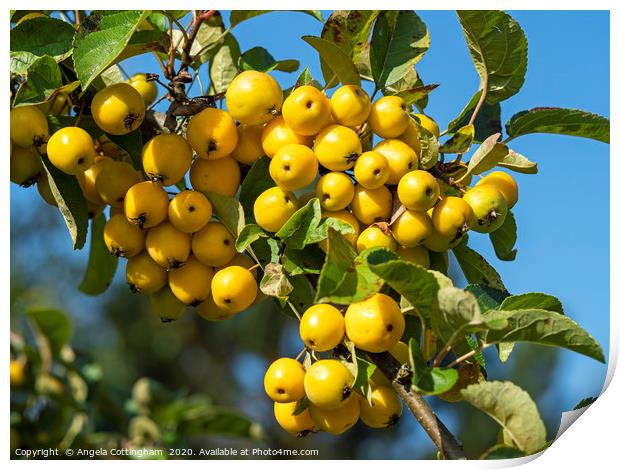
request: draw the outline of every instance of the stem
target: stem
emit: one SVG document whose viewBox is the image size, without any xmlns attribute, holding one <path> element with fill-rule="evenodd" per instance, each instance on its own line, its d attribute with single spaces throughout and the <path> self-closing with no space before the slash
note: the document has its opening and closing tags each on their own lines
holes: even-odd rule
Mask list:
<svg viewBox="0 0 620 470">
<path fill-rule="evenodd" d="M 335 73 L 325 85 L 323 88 L 323 93 L 324 93 L 328 90 L 330 86 L 334 81 L 334 80 L 338 78 L 336 76 Z"/>
<path fill-rule="evenodd" d="M 166 76 L 167 72 L 166 66 L 164 64 L 161 58 L 157 53 L 153 51 L 153 55 L 154 55 L 158 63 L 159 64 L 163 74 Z"/>
<path fill-rule="evenodd" d="M 394 389 L 431 439 L 439 451 L 446 459 L 455 460 L 465 459 L 462 446 L 456 438 L 441 421 L 435 414 L 432 409 L 423 397 L 411 390 L 406 384 L 407 378 L 402 372 L 400 363 L 388 353 L 368 353 L 369 357 L 392 383 Z"/>
<path fill-rule="evenodd" d="M 198 73 L 196 71 L 195 76 L 197 82 L 198 82 L 200 93 L 201 96 L 204 96 L 204 90 L 203 85 Z"/>
<path fill-rule="evenodd" d="M 490 345 L 488 344 L 484 344 L 476 348 L 461 356 L 445 367 L 447 368 L 451 368 L 468 359 L 474 356 L 479 353 Z"/>
<path fill-rule="evenodd" d="M 487 94 L 487 90 L 488 86 L 486 82 L 485 82 L 481 84 L 481 94 L 478 102 L 471 116 L 468 124 L 470 125 L 473 124 L 477 116 L 477 115 L 481 108 L 486 98 Z"/>
<path fill-rule="evenodd" d="M 506 144 L 512 140 L 513 140 L 514 137 L 512 136 L 507 137 L 505 140 L 504 139 L 502 143 Z"/>
<path fill-rule="evenodd" d="M 151 110 L 158 104 L 165 99 L 169 98 L 169 94 L 167 93 L 165 94 L 159 98 L 148 107 L 147 111 Z"/>
</svg>

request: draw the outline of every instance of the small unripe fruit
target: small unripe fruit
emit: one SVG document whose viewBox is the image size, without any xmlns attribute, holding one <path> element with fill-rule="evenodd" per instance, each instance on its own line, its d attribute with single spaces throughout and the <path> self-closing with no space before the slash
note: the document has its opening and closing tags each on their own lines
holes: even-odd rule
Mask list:
<svg viewBox="0 0 620 470">
<path fill-rule="evenodd" d="M 215 267 L 220 267 L 230 262 L 236 254 L 235 243 L 234 238 L 222 223 L 218 222 L 211 222 L 193 235 L 191 244 L 193 253 L 200 262 L 208 266 Z"/>
<path fill-rule="evenodd" d="M 24 148 L 16 146 L 12 146 L 10 157 L 10 181 L 23 187 L 28 187 L 35 183 L 42 172 L 44 172 L 43 165 L 40 156 L 36 153 L 32 147 Z"/>
<path fill-rule="evenodd" d="M 264 388 L 266 393 L 274 402 L 281 403 L 293 403 L 303 398 L 305 394 L 304 387 L 304 379 L 306 372 L 303 366 L 295 360 L 290 358 L 279 358 L 272 363 L 267 370 L 264 377 Z"/>
<path fill-rule="evenodd" d="M 472 214 L 468 224 L 472 230 L 483 233 L 489 233 L 494 231 L 501 227 L 504 222 L 508 210 L 506 202 L 501 192 L 493 186 L 489 184 L 485 184 L 469 189 L 463 197 L 463 200 L 472 208 Z"/>
<path fill-rule="evenodd" d="M 387 139 L 375 146 L 374 151 L 381 153 L 387 159 L 390 170 L 386 184 L 391 185 L 396 185 L 405 174 L 418 168 L 418 157 L 414 151 L 402 141 L 395 139 Z"/>
<path fill-rule="evenodd" d="M 59 169 L 64 172 L 71 175 L 76 175 L 84 172 L 93 164 L 95 157 L 94 143 L 91 136 L 87 132 L 80 128 L 76 127 L 64 127 L 55 132 L 50 138 L 47 147 L 47 154 L 52 164 Z"/>
<path fill-rule="evenodd" d="M 260 227 L 269 232 L 277 232 L 298 209 L 298 201 L 293 193 L 284 191 L 277 187 L 273 187 L 266 190 L 257 197 L 254 203 L 253 212 L 256 222 Z"/>
<path fill-rule="evenodd" d="M 331 350 L 337 346 L 343 339 L 345 332 L 344 320 L 343 316 L 338 309 L 328 304 L 316 304 L 307 309 L 304 313 L 300 321 L 299 331 L 301 339 L 308 348 L 320 352 Z"/>
<path fill-rule="evenodd" d="M 212 296 L 209 296 L 208 298 L 196 306 L 195 309 L 199 316 L 209 321 L 219 322 L 230 318 L 234 316 L 234 313 L 222 311 L 214 302 Z"/>
<path fill-rule="evenodd" d="M 173 197 L 168 206 L 168 217 L 171 223 L 179 230 L 186 233 L 192 233 L 197 232 L 203 228 L 209 221 L 212 215 L 212 206 L 209 200 L 201 193 L 197 191 L 186 190 L 179 193 Z"/>
<path fill-rule="evenodd" d="M 396 250 L 397 246 L 396 242 L 390 233 L 386 223 L 386 228 L 384 229 L 375 224 L 368 227 L 359 234 L 356 244 L 356 248 L 359 253 L 367 249 L 377 247 L 383 247 L 392 250 Z"/>
<path fill-rule="evenodd" d="M 347 207 L 353 199 L 354 195 L 354 186 L 349 176 L 341 172 L 331 172 L 322 176 L 317 183 L 316 190 L 316 194 L 323 208 L 329 211 L 340 211 Z"/>
<path fill-rule="evenodd" d="M 156 84 L 154 80 L 148 81 L 146 74 L 139 73 L 134 75 L 128 79 L 128 84 L 132 86 L 142 97 L 146 106 L 148 106 L 156 100 L 158 91 Z"/>
<path fill-rule="evenodd" d="M 129 221 L 141 228 L 149 229 L 156 226 L 165 221 L 167 217 L 169 204 L 168 195 L 158 182 L 145 181 L 136 184 L 130 187 L 125 195 L 123 205 L 125 215 Z"/>
<path fill-rule="evenodd" d="M 226 93 L 226 104 L 228 111 L 233 118 L 242 124 L 253 125 L 265 124 L 278 114 L 282 106 L 283 93 L 277 81 L 266 73 L 250 70 L 241 73 L 235 77 L 228 87 Z"/>
<path fill-rule="evenodd" d="M 376 101 L 371 108 L 368 119 L 368 123 L 373 133 L 385 139 L 395 138 L 404 133 L 407 128 L 409 118 L 407 105 L 403 99 L 397 96 L 384 96 Z"/>
<path fill-rule="evenodd" d="M 318 134 L 331 120 L 331 109 L 329 99 L 319 90 L 313 86 L 309 85 L 303 85 L 293 90 L 284 102 L 282 109 L 282 113 L 285 123 L 297 134 L 307 136 L 312 136 Z"/>
<path fill-rule="evenodd" d="M 190 181 L 193 189 L 204 192 L 210 192 L 229 197 L 233 197 L 236 193 L 240 185 L 241 175 L 239 165 L 232 157 L 224 157 L 214 160 L 197 159 L 192 165 L 190 171 Z"/>
<path fill-rule="evenodd" d="M 175 297 L 169 286 L 166 286 L 150 295 L 149 298 L 151 304 L 155 311 L 159 316 L 162 322 L 171 322 L 177 320 L 186 311 L 186 305 Z"/>
<path fill-rule="evenodd" d="M 186 262 L 189 257 L 191 246 L 191 240 L 189 235 L 178 230 L 170 222 L 164 222 L 150 229 L 147 234 L 146 241 L 146 249 L 151 258 L 161 266 L 167 269 L 176 269 L 182 266 Z"/>
<path fill-rule="evenodd" d="M 37 189 L 40 195 L 44 201 L 48 204 L 52 206 L 57 206 L 57 202 L 54 196 L 50 185 L 49 178 L 47 172 L 41 172 L 38 177 L 37 182 Z"/>
<path fill-rule="evenodd" d="M 256 298 L 258 290 L 257 282 L 250 271 L 240 266 L 228 266 L 216 272 L 212 281 L 211 290 L 214 302 L 220 309 L 226 312 L 233 313 L 241 312 L 251 306 Z"/>
<path fill-rule="evenodd" d="M 324 359 L 316 362 L 311 365 L 306 372 L 304 379 L 304 385 L 305 393 L 311 403 L 317 407 L 324 409 L 335 409 L 351 398 L 354 378 L 351 372 L 342 362 L 332 359 Z"/>
<path fill-rule="evenodd" d="M 104 242 L 108 250 L 115 256 L 130 257 L 138 255 L 145 248 L 145 233 L 139 228 L 129 222 L 122 214 L 118 214 L 111 217 L 105 224 L 103 234 L 104 238 Z"/>
<path fill-rule="evenodd" d="M 435 206 L 440 194 L 440 188 L 436 179 L 428 172 L 421 170 L 417 170 L 406 173 L 400 180 L 397 189 L 398 197 L 402 204 L 408 209 L 416 211 L 425 211 Z"/>
<path fill-rule="evenodd" d="M 316 137 L 314 146 L 315 154 L 320 164 L 331 171 L 344 171 L 353 167 L 356 160 L 362 152 L 362 147 L 361 142 L 356 132 L 349 128 L 341 125 L 334 124 L 327 127 L 320 132 Z"/>
<path fill-rule="evenodd" d="M 144 171 L 150 180 L 160 182 L 165 186 L 169 186 L 178 183 L 189 169 L 192 162 L 192 150 L 190 146 L 184 138 L 176 134 L 161 134 L 152 138 L 143 146 L 142 153 L 142 162 Z"/>
<path fill-rule="evenodd" d="M 237 144 L 238 140 L 237 128 L 233 119 L 228 113 L 220 109 L 214 108 L 206 108 L 191 118 L 187 128 L 187 139 L 193 149 L 200 158 L 213 160 L 225 157 L 231 154 L 234 150 Z"/>
<path fill-rule="evenodd" d="M 390 174 L 389 162 L 384 155 L 376 151 L 368 151 L 361 154 L 355 163 L 354 170 L 354 174 L 357 181 L 360 185 L 368 189 L 376 189 L 384 185 L 388 181 Z"/>
<path fill-rule="evenodd" d="M 435 138 L 439 138 L 440 132 L 439 128 L 436 122 L 431 118 L 423 114 L 413 114 L 420 122 L 421 126 L 433 134 Z"/>
<path fill-rule="evenodd" d="M 370 352 L 378 353 L 387 351 L 399 341 L 404 331 L 405 323 L 404 317 L 397 303 L 389 296 L 379 293 L 362 302 L 352 303 L 347 309 L 345 316 L 345 323 L 346 335 L 358 348 Z"/>
<path fill-rule="evenodd" d="M 367 189 L 359 185 L 355 185 L 355 190 L 353 199 L 351 203 L 351 208 L 354 215 L 362 224 L 370 225 L 374 223 L 388 220 L 392 210 L 392 196 L 390 191 L 384 186 L 374 189 Z"/>
<path fill-rule="evenodd" d="M 349 127 L 358 127 L 365 123 L 370 112 L 371 104 L 370 98 L 362 88 L 356 85 L 343 85 L 335 91 L 330 100 L 332 116 L 340 124 Z"/>
<path fill-rule="evenodd" d="M 143 98 L 137 90 L 127 83 L 117 83 L 109 86 L 102 89 L 95 94 L 91 104 L 91 110 L 93 118 L 98 127 L 108 134 L 117 135 L 124 135 L 136 129 L 142 124 L 145 114 L 145 106 Z"/>
</svg>

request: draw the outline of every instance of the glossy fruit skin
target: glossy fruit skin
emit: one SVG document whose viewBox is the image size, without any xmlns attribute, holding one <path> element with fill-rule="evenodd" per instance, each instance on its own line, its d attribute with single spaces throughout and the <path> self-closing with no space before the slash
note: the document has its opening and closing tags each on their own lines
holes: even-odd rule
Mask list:
<svg viewBox="0 0 620 470">
<path fill-rule="evenodd" d="M 378 222 L 388 220 L 391 214 L 392 208 L 392 195 L 385 185 L 375 189 L 367 189 L 359 185 L 355 185 L 355 190 L 353 199 L 351 203 L 351 208 L 354 215 L 361 223 L 368 225 Z"/>
<path fill-rule="evenodd" d="M 472 209 L 467 202 L 460 198 L 452 196 L 448 196 L 441 200 L 434 208 L 432 213 L 432 217 L 434 232 L 442 236 L 454 238 L 457 234 L 462 232 L 464 226 L 471 218 L 473 214 Z"/>
<path fill-rule="evenodd" d="M 321 352 L 328 351 L 336 347 L 343 339 L 345 332 L 344 320 L 343 316 L 338 309 L 328 304 L 315 304 L 305 311 L 300 321 L 299 331 L 301 339 L 307 347 L 315 351 Z"/>
<path fill-rule="evenodd" d="M 109 205 L 115 205 L 122 204 L 129 189 L 136 184 L 140 182 L 141 178 L 137 171 L 128 163 L 116 161 L 112 161 L 102 167 L 95 182 L 96 191 L 104 202 Z"/>
<path fill-rule="evenodd" d="M 215 267 L 220 267 L 230 262 L 234 257 L 236 253 L 234 238 L 222 223 L 218 222 L 209 222 L 205 227 L 194 234 L 191 244 L 194 255 L 200 262 L 208 266 Z"/>
<path fill-rule="evenodd" d="M 43 151 L 46 143 L 49 137 L 49 130 L 47 118 L 36 106 L 19 106 L 10 110 L 10 139 L 17 146 L 26 148 L 34 145 Z"/>
<path fill-rule="evenodd" d="M 312 136 L 318 134 L 331 120 L 331 107 L 329 99 L 319 90 L 313 86 L 309 85 L 302 85 L 293 90 L 290 95 L 286 98 L 282 107 L 282 113 L 285 123 L 297 134 L 307 136 Z"/>
<path fill-rule="evenodd" d="M 40 156 L 36 154 L 32 147 L 24 148 L 13 145 L 10 155 L 10 181 L 23 187 L 28 187 L 35 183 L 40 175 L 44 170 Z"/>
<path fill-rule="evenodd" d="M 281 147 L 288 144 L 298 144 L 311 146 L 313 141 L 313 136 L 303 136 L 295 133 L 285 122 L 283 117 L 279 115 L 269 122 L 263 129 L 261 135 L 261 143 L 264 153 L 271 159 Z"/>
<path fill-rule="evenodd" d="M 389 163 L 383 154 L 376 151 L 368 151 L 362 153 L 355 163 L 354 170 L 355 178 L 359 184 L 368 189 L 376 189 L 384 185 L 388 180 L 390 176 L 390 168 Z"/>
<path fill-rule="evenodd" d="M 145 105 L 142 96 L 137 90 L 127 83 L 116 83 L 98 91 L 94 97 L 91 104 L 91 110 L 93 118 L 98 127 L 108 134 L 117 135 L 124 135 L 136 129 L 142 124 L 145 114 Z"/>
<path fill-rule="evenodd" d="M 210 296 L 211 286 L 211 282 L 214 275 L 214 269 L 204 265 L 197 260 L 195 256 L 190 256 L 185 264 L 179 268 L 170 272 L 169 277 L 169 285 L 174 295 L 182 302 L 187 305 L 196 306 L 204 301 Z"/>
<path fill-rule="evenodd" d="M 157 97 L 158 91 L 155 81 L 147 81 L 146 74 L 140 73 L 134 75 L 128 79 L 128 84 L 138 91 L 144 100 L 145 106 L 149 106 L 150 104 L 154 102 Z"/>
<path fill-rule="evenodd" d="M 342 235 L 350 242 L 352 246 L 355 246 L 360 230 L 359 222 L 352 213 L 346 210 L 342 210 L 333 212 L 329 211 L 322 211 L 322 218 L 331 217 L 345 222 L 352 226 L 355 232 Z M 327 238 L 319 243 L 320 248 L 325 252 L 327 252 Z"/>
<path fill-rule="evenodd" d="M 251 165 L 257 160 L 265 154 L 265 153 L 262 147 L 262 134 L 264 129 L 264 125 L 251 126 L 244 124 L 240 124 L 237 129 L 238 137 L 238 143 L 234 150 L 230 156 L 240 163 L 247 165 Z"/>
<path fill-rule="evenodd" d="M 62 92 L 57 94 L 50 100 L 46 102 L 42 103 L 36 106 L 45 114 L 48 115 L 67 115 L 69 112 L 71 107 L 71 103 L 69 98 L 67 94 Z"/>
<path fill-rule="evenodd" d="M 338 124 L 334 124 L 327 127 L 318 134 L 315 140 L 314 148 L 315 154 L 320 164 L 331 171 L 344 171 L 350 169 L 354 166 L 355 161 L 362 152 L 362 147 L 361 142 L 356 132 L 349 128 Z"/>
<path fill-rule="evenodd" d="M 418 118 L 422 127 L 423 127 L 430 132 L 436 137 L 434 138 L 439 138 L 440 131 L 438 126 L 436 122 L 431 118 L 423 114 L 414 114 L 414 116 Z"/>
<path fill-rule="evenodd" d="M 463 200 L 468 203 L 472 210 L 472 216 L 468 222 L 469 228 L 477 232 L 484 233 L 490 233 L 501 227 L 504 222 L 508 210 L 506 202 L 501 192 L 493 186 L 489 184 L 477 186 L 467 191 L 463 197 Z"/>
<path fill-rule="evenodd" d="M 405 174 L 411 171 L 418 169 L 418 157 L 414 151 L 402 141 L 395 139 L 386 139 L 375 146 L 374 151 L 381 153 L 387 159 L 390 170 L 386 184 L 391 185 L 396 185 Z"/>
<path fill-rule="evenodd" d="M 148 181 L 143 181 L 130 187 L 125 195 L 123 205 L 125 215 L 130 222 L 145 230 L 156 226 L 165 221 L 167 217 L 169 204 L 168 195 L 159 183 Z"/>
<path fill-rule="evenodd" d="M 331 172 L 322 176 L 317 183 L 316 190 L 316 197 L 318 197 L 322 207 L 328 211 L 339 211 L 344 209 L 352 202 L 354 195 L 354 186 L 349 176 L 342 172 Z"/>
<path fill-rule="evenodd" d="M 311 403 L 308 408 L 309 413 L 313 421 L 318 428 L 323 431 L 333 435 L 340 435 L 356 424 L 359 419 L 360 413 L 360 399 L 355 393 L 354 396 L 335 409 L 322 409 L 316 406 Z"/>
<path fill-rule="evenodd" d="M 77 127 L 64 127 L 55 132 L 50 138 L 47 145 L 47 154 L 52 164 L 59 169 L 64 172 L 71 175 L 76 175 L 82 173 L 93 164 L 95 157 L 94 143 L 90 135 L 82 129 Z"/>
<path fill-rule="evenodd" d="M 314 181 L 318 172 L 318 162 L 312 150 L 304 145 L 296 144 L 288 144 L 279 149 L 270 161 L 269 170 L 270 175 L 276 184 L 285 191 L 295 191 L 308 186 Z"/>
<path fill-rule="evenodd" d="M 95 204 L 101 205 L 106 203 L 101 198 L 96 189 L 96 180 L 99 174 L 104 167 L 104 166 L 113 161 L 112 159 L 106 156 L 95 156 L 94 162 L 84 173 L 76 175 L 84 195 L 87 200 Z"/>
<path fill-rule="evenodd" d="M 392 233 L 396 241 L 403 247 L 415 247 L 421 245 L 433 232 L 433 225 L 432 220 L 426 212 L 405 210 L 391 226 Z"/>
<path fill-rule="evenodd" d="M 197 232 L 203 228 L 209 221 L 212 215 L 212 206 L 209 200 L 201 192 L 190 190 L 185 190 L 175 195 L 168 206 L 168 217 L 171 223 L 179 230 L 185 233 L 192 233 Z"/>
<path fill-rule="evenodd" d="M 366 249 L 376 247 L 383 247 L 394 251 L 397 247 L 397 243 L 389 232 L 385 233 L 378 225 L 371 225 L 362 231 L 359 235 L 356 244 L 356 248 L 359 254 Z"/>
<path fill-rule="evenodd" d="M 397 303 L 389 296 L 379 293 L 364 301 L 350 304 L 345 314 L 345 328 L 347 337 L 358 347 L 363 350 L 376 353 L 385 352 L 394 346 L 400 339 L 404 331 L 405 323 L 404 317 Z"/>
<path fill-rule="evenodd" d="M 475 186 L 479 186 L 488 184 L 494 186 L 503 196 L 506 202 L 508 209 L 512 209 L 518 200 L 518 186 L 514 178 L 508 173 L 500 171 L 494 171 L 482 178 Z"/>
<path fill-rule="evenodd" d="M 401 364 L 406 364 L 410 363 L 409 353 L 409 349 L 408 345 L 401 341 L 398 341 L 391 349 L 390 347 L 389 353 Z"/>
<path fill-rule="evenodd" d="M 195 309 L 199 316 L 206 320 L 216 322 L 223 321 L 228 319 L 234 316 L 235 314 L 230 312 L 226 312 L 220 309 L 214 302 L 212 296 L 209 296 L 208 298 L 196 306 Z"/>
<path fill-rule="evenodd" d="M 189 235 L 177 230 L 170 222 L 164 222 L 149 230 L 146 237 L 146 250 L 153 260 L 166 269 L 172 270 L 181 267 L 189 258 L 191 246 L 191 240 Z"/>
<path fill-rule="evenodd" d="M 235 77 L 228 87 L 226 94 L 226 104 L 228 111 L 233 118 L 242 124 L 253 125 L 265 124 L 278 114 L 282 107 L 283 93 L 277 81 L 266 73 L 255 71 L 244 71 Z"/>
<path fill-rule="evenodd" d="M 194 190 L 201 191 L 206 191 L 229 197 L 233 197 L 236 193 L 240 185 L 241 175 L 239 164 L 232 157 L 225 157 L 214 160 L 196 159 L 190 169 L 190 182 Z"/>
<path fill-rule="evenodd" d="M 337 408 L 347 401 L 351 399 L 354 378 L 351 372 L 344 364 L 337 360 L 333 359 L 324 359 L 314 362 L 307 370 L 304 379 L 304 385 L 305 393 L 311 403 L 315 406 L 319 408 L 328 410 Z"/>
<path fill-rule="evenodd" d="M 160 318 L 162 322 L 171 322 L 177 320 L 186 311 L 186 305 L 176 298 L 168 285 L 166 286 L 150 295 L 149 298 L 151 305 Z"/>
<path fill-rule="evenodd" d="M 397 96 L 384 96 L 373 103 L 368 118 L 368 123 L 373 133 L 385 139 L 390 139 L 395 138 L 404 133 L 407 129 L 409 117 L 407 113 L 408 109 L 407 105 L 403 99 Z"/>
<path fill-rule="evenodd" d="M 306 372 L 302 364 L 291 358 L 284 357 L 278 359 L 271 363 L 264 376 L 264 389 L 269 398 L 278 403 L 293 403 L 303 398 L 305 394 L 304 387 L 304 379 Z"/>
<path fill-rule="evenodd" d="M 269 232 L 277 232 L 288 220 L 298 208 L 298 203 L 294 194 L 283 190 L 277 187 L 273 187 L 266 190 L 256 198 L 253 208 L 253 212 L 256 222 L 260 227 Z"/>
<path fill-rule="evenodd" d="M 118 214 L 111 217 L 106 223 L 104 227 L 104 242 L 108 250 L 111 253 L 116 256 L 129 258 L 138 255 L 145 247 L 145 233 L 139 228 L 129 222 L 122 214 Z"/>
<path fill-rule="evenodd" d="M 165 186 L 169 186 L 178 183 L 189 169 L 192 162 L 192 149 L 184 138 L 176 134 L 161 134 L 152 138 L 143 146 L 142 153 L 142 162 L 144 171 L 150 180 L 160 182 Z"/>
<path fill-rule="evenodd" d="M 360 400 L 360 419 L 368 426 L 372 428 L 384 428 L 392 425 L 396 423 L 401 415 L 403 410 L 402 404 L 393 388 L 384 386 L 380 386 L 372 390 L 371 397 L 372 406 L 367 400 Z"/>
<path fill-rule="evenodd" d="M 428 251 L 425 247 L 421 246 L 411 247 L 401 247 L 396 248 L 396 253 L 404 260 L 412 263 L 417 264 L 426 269 L 429 269 L 430 265 L 430 257 Z"/>
<path fill-rule="evenodd" d="M 213 278 L 211 288 L 212 295 L 214 302 L 221 310 L 231 313 L 237 313 L 249 308 L 256 298 L 258 290 L 257 283 L 252 273 L 248 270 L 240 266 L 228 266 L 216 272 Z"/>
<path fill-rule="evenodd" d="M 336 122 L 347 127 L 357 127 L 365 123 L 370 113 L 371 103 L 370 98 L 362 88 L 356 85 L 343 85 L 334 92 L 330 100 L 332 115 Z"/>
<path fill-rule="evenodd" d="M 439 234 L 435 231 L 428 237 L 423 241 L 423 246 L 430 251 L 437 252 L 445 252 L 449 249 L 453 248 L 459 244 L 465 237 L 463 236 L 465 232 L 459 230 L 456 234 L 447 236 Z"/>
<path fill-rule="evenodd" d="M 163 288 L 168 282 L 168 273 L 163 268 L 150 258 L 149 254 L 143 251 L 139 254 L 128 259 L 126 266 L 126 281 L 132 291 L 139 292 L 145 294 L 151 294 Z"/>
<path fill-rule="evenodd" d="M 436 179 L 428 172 L 421 170 L 414 170 L 403 175 L 398 184 L 397 191 L 399 199 L 406 208 L 415 211 L 425 211 L 435 206 L 440 194 L 440 188 Z"/>
<path fill-rule="evenodd" d="M 220 109 L 214 108 L 206 108 L 191 118 L 187 128 L 187 140 L 196 153 L 200 158 L 213 160 L 229 156 L 234 150 L 238 141 L 237 129 L 234 121 L 230 114 Z"/>
<path fill-rule="evenodd" d="M 397 139 L 402 141 L 410 147 L 415 151 L 416 155 L 420 156 L 421 152 L 420 141 L 417 129 L 413 119 L 409 118 L 406 130 L 402 134 L 397 137 Z"/>
<path fill-rule="evenodd" d="M 57 206 L 57 203 L 53 195 L 50 185 L 48 176 L 46 172 L 41 172 L 38 177 L 37 182 L 37 189 L 40 195 L 44 201 L 48 204 L 52 206 Z"/>
<path fill-rule="evenodd" d="M 297 405 L 297 402 L 283 403 L 274 402 L 274 416 L 279 425 L 287 432 L 292 435 L 299 437 L 303 437 L 310 433 L 315 431 L 316 427 L 311 417 L 308 409 L 296 415 L 293 414 Z"/>
</svg>

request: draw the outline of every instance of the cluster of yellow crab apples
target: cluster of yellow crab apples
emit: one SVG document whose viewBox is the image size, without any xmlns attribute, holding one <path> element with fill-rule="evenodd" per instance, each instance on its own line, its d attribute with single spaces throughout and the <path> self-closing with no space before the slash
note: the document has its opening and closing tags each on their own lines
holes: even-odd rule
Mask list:
<svg viewBox="0 0 620 470">
<path fill-rule="evenodd" d="M 127 258 L 126 279 L 132 289 L 148 295 L 162 320 L 176 320 L 190 305 L 207 320 L 224 320 L 262 300 L 256 281 L 256 261 L 235 249 L 235 237 L 214 216 L 207 193 L 235 197 L 241 184 L 241 169 L 266 155 L 270 159 L 269 172 L 275 184 L 257 197 L 252 208 L 255 222 L 267 232 L 276 233 L 305 202 L 317 197 L 324 217 L 338 218 L 353 227 L 345 236 L 359 253 L 370 247 L 387 247 L 404 259 L 427 268 L 430 264 L 429 251 L 444 253 L 458 244 L 468 230 L 487 233 L 498 229 L 519 196 L 515 180 L 505 172 L 495 170 L 461 193 L 449 196 L 450 182 L 436 178 L 430 170 L 436 162 L 419 163 L 421 128 L 439 138 L 439 126 L 425 114 L 411 114 L 409 105 L 398 95 L 381 97 L 374 102 L 360 86 L 342 85 L 330 97 L 312 85 L 297 86 L 286 98 L 277 81 L 268 74 L 246 70 L 235 77 L 226 91 L 226 109 L 206 108 L 189 119 L 185 135 L 162 133 L 145 142 L 142 151 L 142 169 L 138 172 L 125 152 L 105 136 L 95 139 L 78 125 L 63 127 L 49 136 L 46 114 L 68 113 L 67 98 L 36 106 L 22 106 L 11 109 L 11 181 L 24 186 L 36 183 L 42 197 L 50 204 L 56 204 L 41 158 L 44 153 L 54 167 L 77 178 L 92 217 L 109 206 L 109 218 L 104 229 L 104 241 L 111 254 Z M 403 407 L 384 376 L 373 382 L 370 402 L 353 391 L 351 367 L 337 359 L 319 359 L 306 369 L 296 359 L 282 358 L 273 363 L 265 375 L 265 391 L 274 401 L 275 418 L 285 430 L 300 436 L 319 429 L 339 435 L 359 419 L 375 428 L 395 423 Z M 300 335 L 309 350 L 324 354 L 338 346 L 346 336 L 360 351 L 391 352 L 406 361 L 400 341 L 405 323 L 398 304 L 387 295 L 378 294 L 363 302 L 350 305 L 344 312 L 328 304 L 314 305 L 301 316 Z M 95 93 L 89 112 L 102 133 L 112 136 L 125 135 L 141 126 L 147 105 L 155 100 L 158 89 L 142 74 L 127 82 L 111 85 Z M 187 172 L 192 187 L 171 195 L 167 189 L 184 180 Z M 381 139 L 371 150 L 363 143 L 372 133 Z M 298 406 L 305 396 L 308 408 Z"/>
</svg>

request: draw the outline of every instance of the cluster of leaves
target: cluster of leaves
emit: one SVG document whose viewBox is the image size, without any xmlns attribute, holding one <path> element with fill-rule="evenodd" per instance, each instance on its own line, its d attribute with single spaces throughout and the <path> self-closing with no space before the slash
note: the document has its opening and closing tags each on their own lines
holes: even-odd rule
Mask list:
<svg viewBox="0 0 620 470">
<path fill-rule="evenodd" d="M 70 344 L 73 327 L 69 316 L 62 311 L 51 309 L 31 309 L 19 318 L 22 329 L 11 332 L 11 362 L 22 371 L 11 378 L 11 450 L 57 448 L 62 452 L 69 448 L 92 450 L 105 449 L 162 450 L 162 458 L 167 458 L 170 447 L 189 447 L 188 439 L 205 434 L 224 435 L 260 440 L 264 438 L 260 425 L 234 412 L 218 406 L 205 394 L 189 394 L 185 391 L 171 392 L 155 381 L 145 378 L 137 380 L 132 389 L 120 394 L 104 382 L 102 368 L 81 351 L 74 351 Z"/>
</svg>

